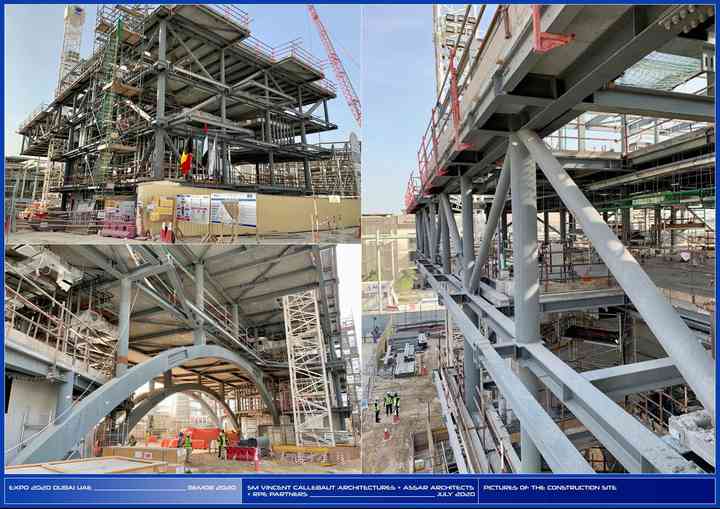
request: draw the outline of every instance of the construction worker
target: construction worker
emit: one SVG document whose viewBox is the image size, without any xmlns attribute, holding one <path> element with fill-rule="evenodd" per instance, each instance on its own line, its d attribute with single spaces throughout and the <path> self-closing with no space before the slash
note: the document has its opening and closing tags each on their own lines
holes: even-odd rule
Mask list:
<svg viewBox="0 0 720 509">
<path fill-rule="evenodd" d="M 177 442 L 176 447 L 178 448 L 182 448 L 184 445 L 184 436 L 182 431 L 179 431 L 178 434 Z"/>
<path fill-rule="evenodd" d="M 218 439 L 218 459 L 227 459 L 227 437 L 224 431 L 225 430 L 221 430 Z"/>
<path fill-rule="evenodd" d="M 186 452 L 186 460 L 185 458 L 186 463 L 190 463 L 190 460 L 193 448 L 192 445 L 192 440 L 190 435 L 189 433 L 185 435 L 184 447 Z"/>
<path fill-rule="evenodd" d="M 393 402 L 395 416 L 399 416 L 400 397 L 398 392 L 394 393 Z"/>
<path fill-rule="evenodd" d="M 393 400 L 390 392 L 387 392 L 384 398 L 384 402 L 385 406 L 386 416 L 390 416 L 392 412 L 392 408 Z"/>
<path fill-rule="evenodd" d="M 378 423 L 380 422 L 380 409 L 379 400 L 377 399 L 375 399 L 374 404 L 375 418 L 375 422 Z"/>
</svg>

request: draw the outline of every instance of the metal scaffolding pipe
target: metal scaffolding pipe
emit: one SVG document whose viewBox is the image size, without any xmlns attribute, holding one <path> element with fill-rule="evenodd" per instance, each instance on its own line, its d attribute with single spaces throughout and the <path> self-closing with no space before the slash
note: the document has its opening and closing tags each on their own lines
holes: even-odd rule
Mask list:
<svg viewBox="0 0 720 509">
<path fill-rule="evenodd" d="M 613 233 L 596 210 L 535 132 L 525 129 L 518 132 L 519 137 L 541 169 L 561 199 L 574 214 L 599 255 L 635 306 L 653 333 L 674 362 L 685 380 L 691 387 L 710 415 L 715 416 L 715 371 L 712 359 L 670 304 L 659 292 L 656 286 L 622 243 Z"/>
<path fill-rule="evenodd" d="M 494 197 L 489 216 L 486 223 L 483 238 L 477 255 L 470 282 L 469 293 L 475 293 L 479 285 L 482 267 L 487 263 L 490 251 L 493 236 L 497 226 L 499 218 L 505 207 L 505 202 L 510 185 L 510 164 L 509 157 L 505 157 L 502 169 L 499 176 Z"/>
</svg>

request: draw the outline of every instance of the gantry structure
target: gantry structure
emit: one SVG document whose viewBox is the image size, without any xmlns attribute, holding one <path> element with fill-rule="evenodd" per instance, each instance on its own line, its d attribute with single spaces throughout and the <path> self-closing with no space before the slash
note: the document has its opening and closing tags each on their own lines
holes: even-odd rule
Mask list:
<svg viewBox="0 0 720 509">
<path fill-rule="evenodd" d="M 337 129 L 328 116 L 328 101 L 336 97 L 334 84 L 325 79 L 322 62 L 303 48 L 298 39 L 273 48 L 251 35 L 249 14 L 232 4 L 192 5 L 98 4 L 93 54 L 65 72 L 54 98 L 31 113 L 17 130 L 22 136 L 22 154 L 46 157 L 65 164 L 64 183 L 56 190 L 63 193 L 66 207 L 69 197 L 90 193 L 101 197 L 105 192 L 132 194 L 138 182 L 171 179 L 208 187 L 284 193 L 337 193 L 336 171 L 326 180 L 322 171 L 312 171 L 312 167 L 323 169 L 332 161 L 346 169 L 344 148 L 308 143 L 308 135 Z M 195 153 L 188 179 L 180 169 L 180 157 L 189 143 Z M 209 161 L 202 163 L 205 137 L 209 140 Z M 356 195 L 358 184 L 354 182 L 343 194 Z"/>
<path fill-rule="evenodd" d="M 322 342 L 326 397 L 334 443 L 350 443 L 355 435 L 346 425 L 353 412 L 346 366 L 354 361 L 343 347 L 335 247 L 308 246 L 237 248 L 93 246 L 19 246 L 6 249 L 5 281 L 6 301 L 6 375 L 52 379 L 59 387 L 57 408 L 49 422 L 37 429 L 25 430 L 23 443 L 6 445 L 6 460 L 18 464 L 63 459 L 83 440 L 109 445 L 123 443 L 136 424 L 165 398 L 180 392 L 217 401 L 231 426 L 240 431 L 243 419 L 265 417 L 269 426 L 292 425 L 293 410 L 282 297 L 308 291 L 313 297 Z M 147 383 L 149 390 L 134 394 Z"/>
<path fill-rule="evenodd" d="M 459 472 L 551 472 L 581 473 L 598 471 L 597 463 L 581 450 L 600 448 L 620 472 L 694 472 L 704 460 L 714 469 L 715 366 L 713 340 L 701 341 L 689 312 L 673 305 L 640 263 L 647 256 L 693 255 L 696 243 L 674 244 L 680 231 L 701 230 L 711 236 L 700 252 L 714 257 L 714 229 L 704 217 L 707 208 L 714 212 L 714 79 L 714 7 L 706 5 L 510 5 L 479 12 L 491 18 L 476 55 L 451 63 L 418 154 L 418 174 L 411 176 L 405 199 L 406 211 L 415 215 L 418 272 L 441 299 L 447 313 L 448 351 L 458 353 L 457 362 L 446 363 L 434 376 L 445 415 L 451 449 Z M 628 402 L 637 394 L 679 385 L 697 408 L 710 445 L 697 447 L 668 439 L 666 416 L 663 430 L 651 427 Z M 658 358 L 647 360 L 630 355 L 623 341 L 627 327 L 621 323 L 613 341 L 574 317 L 579 313 L 598 315 L 615 309 L 642 319 L 660 345 Z M 589 362 L 582 369 L 574 356 L 561 355 L 571 337 L 611 346 L 620 359 L 600 368 Z M 559 332 L 545 329 L 548 315 L 573 315 L 573 322 Z M 586 268 L 572 266 L 573 252 L 587 253 Z M 485 209 L 485 227 L 476 228 L 476 210 Z M 697 285 L 708 285 L 708 295 L 714 296 L 714 278 Z M 662 250 L 668 233 L 674 250 Z M 517 427 L 509 430 L 508 408 Z M 553 227 L 549 216 L 559 217 L 559 228 Z M 645 231 L 637 226 L 645 211 Z M 709 333 L 714 317 L 705 320 Z"/>
</svg>

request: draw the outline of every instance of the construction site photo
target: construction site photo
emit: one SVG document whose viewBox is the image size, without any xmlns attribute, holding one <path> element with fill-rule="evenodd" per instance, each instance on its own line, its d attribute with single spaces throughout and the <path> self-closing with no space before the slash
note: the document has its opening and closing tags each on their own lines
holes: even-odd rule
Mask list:
<svg viewBox="0 0 720 509">
<path fill-rule="evenodd" d="M 5 8 L 6 50 L 6 119 L 5 148 L 5 236 L 12 243 L 63 244 L 151 242 L 258 243 L 358 242 L 360 222 L 361 106 L 350 78 L 357 79 L 360 32 L 360 6 L 267 5 L 211 4 L 202 5 L 98 4 L 60 6 L 12 5 Z M 35 26 L 47 27 L 48 33 L 38 39 Z"/>
<path fill-rule="evenodd" d="M 5 247 L 5 326 L 4 335 L 5 411 L 4 457 L 7 474 L 214 473 L 335 473 L 360 471 L 359 245 L 222 246 L 212 245 L 24 245 Z"/>
<path fill-rule="evenodd" d="M 712 5 L 602 5 L 556 4 L 438 5 L 365 7 L 366 24 L 380 32 L 392 28 L 401 45 L 388 49 L 368 35 L 367 62 L 382 54 L 389 69 L 415 59 L 391 90 L 368 78 L 366 146 L 371 147 L 364 177 L 362 232 L 362 359 L 362 470 L 366 473 L 714 473 L 716 440 L 715 237 L 715 11 Z"/>
</svg>

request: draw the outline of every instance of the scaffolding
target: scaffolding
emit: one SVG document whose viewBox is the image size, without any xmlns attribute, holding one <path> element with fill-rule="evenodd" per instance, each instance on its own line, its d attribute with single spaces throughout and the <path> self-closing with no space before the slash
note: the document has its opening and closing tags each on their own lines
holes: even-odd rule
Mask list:
<svg viewBox="0 0 720 509">
<path fill-rule="evenodd" d="M 326 102 L 336 97 L 334 86 L 325 79 L 322 62 L 304 49 L 298 39 L 272 48 L 251 35 L 249 14 L 233 5 L 146 5 L 98 4 L 92 56 L 81 60 L 77 55 L 78 38 L 66 34 L 67 53 L 76 59 L 64 58 L 56 97 L 48 104 L 42 104 L 23 121 L 17 132 L 23 136 L 22 154 L 46 157 L 65 166 L 64 182 L 52 190 L 76 198 L 64 200 L 64 207 L 78 207 L 80 193 L 90 191 L 101 201 L 105 195 L 132 195 L 139 182 L 170 179 L 193 185 L 299 194 L 358 194 L 345 173 L 343 155 L 327 147 L 310 143 L 307 136 L 338 128 L 330 120 Z M 320 163 L 337 166 L 331 179 L 317 179 L 319 188 L 314 190 L 315 176 L 311 174 L 310 165 Z M 180 155 L 186 146 L 193 147 L 194 156 L 189 172 L 180 171 Z M 245 180 L 245 165 L 257 169 L 254 181 Z M 213 154 L 204 159 L 202 149 L 208 140 Z"/>
<path fill-rule="evenodd" d="M 293 414 L 296 445 L 300 446 L 325 445 L 335 446 L 335 438 L 326 360 L 325 347 L 319 313 L 316 289 L 283 296 L 283 310 L 285 326 L 291 389 L 293 402 Z"/>
</svg>

